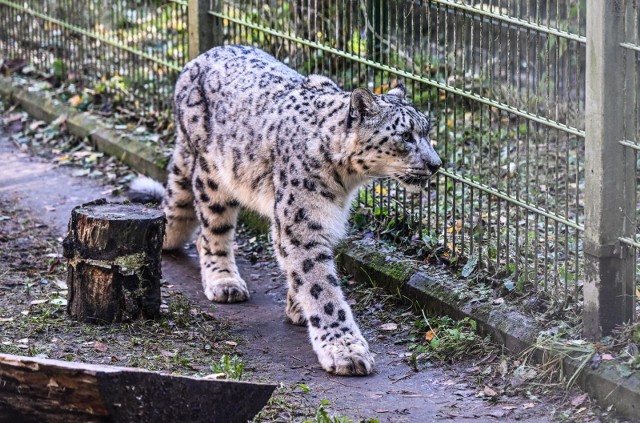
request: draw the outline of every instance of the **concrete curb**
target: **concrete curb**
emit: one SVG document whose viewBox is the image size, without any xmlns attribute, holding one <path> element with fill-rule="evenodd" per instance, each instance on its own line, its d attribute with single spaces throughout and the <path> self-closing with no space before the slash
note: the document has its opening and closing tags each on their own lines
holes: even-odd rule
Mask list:
<svg viewBox="0 0 640 423">
<path fill-rule="evenodd" d="M 384 254 L 376 250 L 346 242 L 339 248 L 338 264 L 360 281 L 374 280 L 390 291 L 399 293 L 420 307 L 459 318 L 470 317 L 476 321 L 481 332 L 487 334 L 514 353 L 519 353 L 534 346 L 540 329 L 531 323 L 531 319 L 514 310 L 476 303 L 463 299 L 421 270 L 410 268 L 392 269 L 386 264 Z M 68 130 L 75 135 L 90 138 L 95 148 L 108 154 L 116 156 L 138 171 L 158 180 L 165 181 L 167 173 L 159 164 L 162 157 L 150 147 L 128 138 L 119 132 L 107 127 L 91 114 L 77 112 L 37 92 L 30 92 L 28 88 L 16 87 L 9 78 L 0 77 L 0 96 L 15 101 L 35 118 L 50 122 L 66 113 Z M 640 421 L 640 372 L 625 373 L 613 362 L 602 362 L 597 369 L 584 368 L 575 382 L 603 407 L 613 406 L 616 412 L 634 421 Z M 562 360 L 567 374 L 572 374 L 581 365 L 579 360 L 566 357 Z M 257 225 L 254 221 L 251 225 L 265 227 L 264 222 Z M 538 351 L 538 358 L 542 357 L 542 351 Z M 249 221 L 256 220 L 254 215 Z"/>
</svg>

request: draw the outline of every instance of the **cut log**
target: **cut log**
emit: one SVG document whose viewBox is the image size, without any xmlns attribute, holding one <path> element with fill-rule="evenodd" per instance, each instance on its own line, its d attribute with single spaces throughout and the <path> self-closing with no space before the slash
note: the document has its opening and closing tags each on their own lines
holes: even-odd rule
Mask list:
<svg viewBox="0 0 640 423">
<path fill-rule="evenodd" d="M 104 200 L 98 200 L 73 209 L 67 236 L 63 243 L 64 254 L 68 261 L 67 283 L 69 291 L 67 310 L 72 319 L 96 323 L 107 323 L 129 321 L 136 319 L 152 319 L 160 315 L 161 253 L 165 222 L 163 211 L 137 204 L 108 203 Z"/>
<path fill-rule="evenodd" d="M 155 423 L 172 422 L 247 422 L 264 407 L 275 389 L 275 385 L 174 376 L 139 369 L 87 364 L 0 354 L 0 421 L 65 423 L 86 422 L 151 422 Z"/>
</svg>

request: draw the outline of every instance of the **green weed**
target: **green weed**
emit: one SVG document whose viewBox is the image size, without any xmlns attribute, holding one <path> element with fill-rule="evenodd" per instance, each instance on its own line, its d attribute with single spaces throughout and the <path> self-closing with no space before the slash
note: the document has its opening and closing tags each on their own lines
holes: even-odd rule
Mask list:
<svg viewBox="0 0 640 423">
<path fill-rule="evenodd" d="M 457 321 L 447 316 L 435 318 L 427 318 L 423 311 L 423 320 L 416 321 L 412 337 L 413 343 L 408 347 L 413 353 L 409 358 L 409 364 L 417 369 L 418 362 L 428 358 L 441 361 L 446 360 L 451 361 L 476 351 L 485 344 L 484 339 L 477 334 L 477 323 L 468 317 Z"/>
<path fill-rule="evenodd" d="M 211 364 L 210 369 L 215 373 L 221 373 L 225 374 L 227 379 L 237 380 L 241 380 L 244 368 L 244 364 L 240 358 L 235 355 L 232 358 L 225 354 L 220 358 L 219 362 L 215 362 Z"/>
</svg>

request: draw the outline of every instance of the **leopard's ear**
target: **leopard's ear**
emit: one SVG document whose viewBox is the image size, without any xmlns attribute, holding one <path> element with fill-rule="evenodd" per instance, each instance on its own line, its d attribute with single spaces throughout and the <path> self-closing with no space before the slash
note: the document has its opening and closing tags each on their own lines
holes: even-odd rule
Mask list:
<svg viewBox="0 0 640 423">
<path fill-rule="evenodd" d="M 404 84 L 400 83 L 398 83 L 395 87 L 387 92 L 388 95 L 394 95 L 399 97 L 403 99 L 406 97 L 406 89 Z"/>
<path fill-rule="evenodd" d="M 376 103 L 374 95 L 366 88 L 357 88 L 351 93 L 350 109 L 349 113 L 351 118 L 360 118 L 360 119 L 377 115 L 379 113 L 380 109 L 377 103 Z"/>
</svg>

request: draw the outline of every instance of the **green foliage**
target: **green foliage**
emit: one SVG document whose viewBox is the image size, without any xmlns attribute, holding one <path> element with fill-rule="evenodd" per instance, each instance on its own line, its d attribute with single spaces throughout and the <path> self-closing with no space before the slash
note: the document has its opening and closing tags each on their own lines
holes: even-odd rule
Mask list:
<svg viewBox="0 0 640 423">
<path fill-rule="evenodd" d="M 417 367 L 418 362 L 425 359 L 452 360 L 471 353 L 477 348 L 482 346 L 484 341 L 477 333 L 477 323 L 468 317 L 457 321 L 447 316 L 429 319 L 423 314 L 423 320 L 416 321 L 412 335 L 413 343 L 408 347 L 413 353 L 409 360 L 411 365 Z"/>
<path fill-rule="evenodd" d="M 224 373 L 227 379 L 237 380 L 241 380 L 243 372 L 244 366 L 243 362 L 239 357 L 235 355 L 232 358 L 225 354 L 220 358 L 219 362 L 215 362 L 211 364 L 210 369 L 215 373 Z"/>
</svg>

